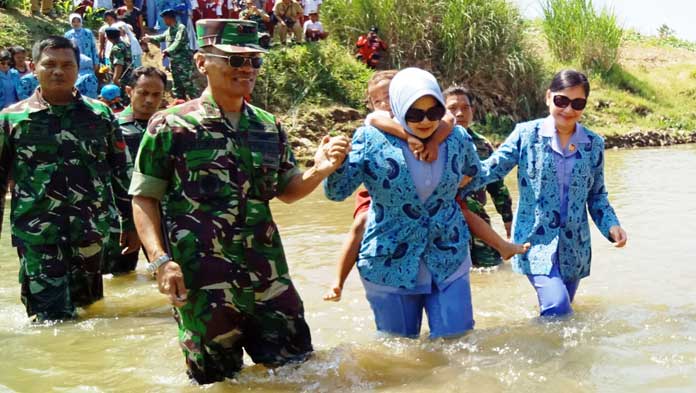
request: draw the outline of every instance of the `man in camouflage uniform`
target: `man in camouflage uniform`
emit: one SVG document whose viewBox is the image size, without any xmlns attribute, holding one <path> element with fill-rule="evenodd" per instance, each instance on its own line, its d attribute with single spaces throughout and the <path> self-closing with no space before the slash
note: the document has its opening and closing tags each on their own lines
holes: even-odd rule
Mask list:
<svg viewBox="0 0 696 393">
<path fill-rule="evenodd" d="M 122 100 L 127 103 L 128 101 L 127 97 L 125 94 L 125 88 L 130 82 L 133 69 L 132 60 L 132 54 L 130 46 L 121 39 L 121 31 L 117 28 L 109 27 L 105 29 L 106 38 L 112 43 L 112 47 L 109 58 L 112 75 L 112 83 L 120 87 L 122 94 Z"/>
<path fill-rule="evenodd" d="M 165 41 L 167 46 L 163 51 L 163 56 L 169 57 L 170 61 L 170 67 L 173 80 L 173 84 L 172 93 L 175 98 L 184 100 L 196 98 L 199 93 L 193 83 L 193 68 L 192 53 L 189 48 L 187 35 L 186 26 L 178 22 L 176 16 L 176 11 L 171 9 L 166 9 L 160 13 L 165 23 L 168 27 L 166 31 L 162 34 L 153 36 L 147 35 L 143 37 L 143 41 L 159 43 Z"/>
<path fill-rule="evenodd" d="M 132 220 L 128 209 L 127 180 L 127 159 L 124 142 L 115 119 L 108 108 L 100 102 L 82 96 L 73 88 L 78 72 L 79 52 L 72 42 L 63 37 L 51 36 L 35 45 L 33 55 L 39 87 L 31 97 L 0 112 L 0 195 L 4 196 L 10 175 L 13 180 L 11 208 L 12 243 L 17 249 L 20 260 L 19 280 L 21 284 L 21 296 L 29 316 L 35 315 L 37 321 L 72 319 L 76 317 L 76 306 L 86 306 L 103 297 L 101 273 L 102 246 L 108 235 L 109 206 L 115 202 L 121 215 L 122 241 L 126 243 L 133 238 L 134 231 L 128 237 L 124 231 L 132 230 Z"/>
<path fill-rule="evenodd" d="M 483 160 L 489 157 L 494 151 L 493 145 L 482 135 L 469 128 L 473 119 L 473 94 L 466 88 L 454 86 L 445 90 L 445 94 L 447 109 L 456 116 L 457 124 L 463 126 L 471 136 L 476 147 L 479 158 Z M 467 195 L 466 202 L 470 211 L 484 219 L 490 225 L 491 219 L 484 208 L 487 202 L 486 191 L 490 194 L 498 213 L 502 216 L 508 239 L 510 238 L 513 217 L 512 210 L 512 202 L 509 191 L 502 180 L 486 186 Z M 498 265 L 503 262 L 499 253 L 480 239 L 472 235 L 471 257 L 473 265 L 481 267 L 489 267 Z"/>
<path fill-rule="evenodd" d="M 130 86 L 126 86 L 126 94 L 130 97 L 131 104 L 118 114 L 118 121 L 126 144 L 129 157 L 135 159 L 142 137 L 145 132 L 149 120 L 158 109 L 162 100 L 166 83 L 166 76 L 163 71 L 153 67 L 137 67 L 133 73 Z M 137 264 L 139 254 L 137 248 L 133 253 L 123 254 L 123 248 L 119 241 L 120 226 L 118 214 L 113 214 L 110 229 L 111 236 L 105 251 L 104 263 L 102 273 L 122 274 L 132 272 Z M 132 165 L 129 165 L 128 173 L 129 179 L 132 174 Z"/>
<path fill-rule="evenodd" d="M 315 165 L 303 173 L 297 168 L 287 137 L 273 115 L 245 102 L 244 97 L 251 94 L 262 60 L 255 23 L 241 20 L 206 19 L 196 22 L 201 51 L 196 56 L 197 67 L 207 76 L 209 88 L 199 98 L 155 114 L 140 145 L 130 190 L 138 232 L 152 262 L 149 270 L 156 271 L 160 289 L 176 307 L 175 316 L 179 326 L 179 336 L 190 376 L 200 383 L 209 383 L 233 377 L 242 368 L 243 348 L 255 362 L 273 366 L 305 359 L 312 350 L 310 332 L 304 318 L 303 304 L 291 280 L 279 234 L 271 214 L 269 201 L 276 197 L 287 203 L 303 198 L 340 165 L 351 143 L 344 137 L 325 137 L 315 157 Z M 171 258 L 166 252 L 160 230 L 160 201 L 171 250 Z"/>
</svg>

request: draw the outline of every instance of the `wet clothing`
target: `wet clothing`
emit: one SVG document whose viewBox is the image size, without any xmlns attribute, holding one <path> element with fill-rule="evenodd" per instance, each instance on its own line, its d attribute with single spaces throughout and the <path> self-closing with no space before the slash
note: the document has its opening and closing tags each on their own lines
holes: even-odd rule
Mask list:
<svg viewBox="0 0 696 393">
<path fill-rule="evenodd" d="M 580 279 L 590 275 L 591 253 L 589 225 L 587 215 L 588 211 L 602 234 L 611 241 L 609 230 L 612 226 L 619 225 L 619 221 L 608 200 L 608 195 L 604 182 L 604 140 L 578 123 L 566 149 L 560 146 L 553 118 L 548 117 L 518 125 L 501 147 L 482 164 L 482 178 L 463 188 L 462 193 L 491 181 L 499 180 L 518 164 L 518 182 L 520 197 L 514 228 L 513 241 L 517 243 L 530 242 L 532 246 L 528 252 L 513 258 L 513 270 L 527 275 L 537 291 L 543 315 L 557 315 L 571 312 L 570 305 Z"/>
<path fill-rule="evenodd" d="M 160 200 L 172 258 L 180 264 L 188 294 L 187 305 L 176 310 L 180 333 L 180 341 L 191 375 L 200 383 L 214 382 L 239 371 L 242 346 L 257 361 L 278 364 L 303 357 L 312 350 L 311 340 L 301 304 L 291 281 L 279 233 L 271 215 L 269 201 L 283 192 L 292 178 L 300 173 L 285 134 L 271 114 L 245 103 L 236 126 L 228 121 L 207 90 L 201 97 L 155 114 L 141 142 L 135 165 L 130 193 Z"/>
<path fill-rule="evenodd" d="M 497 212 L 501 215 L 504 223 L 511 223 L 513 218 L 511 197 L 509 191 L 502 180 L 488 184 L 484 187 L 469 194 L 466 199 L 469 210 L 479 216 L 490 225 L 491 219 L 485 210 L 485 206 L 487 202 L 487 193 L 491 196 Z M 472 236 L 471 254 L 472 262 L 475 266 L 481 266 L 486 267 L 495 266 L 503 262 L 499 253 L 493 248 L 486 244 L 479 238 Z M 476 148 L 479 158 L 483 160 L 489 157 L 495 150 L 492 144 L 482 135 L 474 131 L 469 129 L 468 132 L 471 136 Z"/>
<path fill-rule="evenodd" d="M 74 306 L 90 303 L 101 298 L 101 281 L 94 278 L 95 271 L 100 275 L 101 247 L 109 233 L 108 226 L 109 208 L 115 204 L 121 217 L 121 230 L 134 230 L 127 192 L 127 159 L 124 142 L 115 119 L 107 107 L 100 102 L 83 97 L 76 91 L 72 102 L 63 106 L 49 105 L 42 97 L 39 88 L 30 98 L 4 110 L 0 115 L 0 194 L 4 196 L 10 172 L 15 183 L 12 189 L 11 208 L 12 244 L 18 248 L 21 263 L 19 277 L 24 289 L 23 296 L 29 314 L 50 315 L 54 312 L 64 313 L 66 317 L 74 316 Z M 42 293 L 65 296 L 54 303 L 44 302 Z M 46 303 L 48 310 L 36 305 Z M 73 299 L 82 299 L 76 304 Z"/>
<path fill-rule="evenodd" d="M 199 93 L 193 82 L 193 75 L 194 71 L 193 64 L 193 55 L 188 45 L 187 30 L 185 25 L 178 23 L 174 26 L 171 26 L 162 34 L 151 37 L 152 42 L 159 43 L 163 41 L 167 43 L 164 51 L 168 53 L 170 62 L 173 81 L 172 93 L 175 98 L 184 99 L 192 99 L 198 96 Z"/>
</svg>

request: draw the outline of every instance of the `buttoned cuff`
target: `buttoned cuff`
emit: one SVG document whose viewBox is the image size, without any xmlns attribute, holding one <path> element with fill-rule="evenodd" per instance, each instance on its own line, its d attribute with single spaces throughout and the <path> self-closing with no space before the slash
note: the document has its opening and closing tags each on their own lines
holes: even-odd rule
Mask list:
<svg viewBox="0 0 696 393">
<path fill-rule="evenodd" d="M 155 177 L 147 175 L 134 171 L 129 189 L 129 194 L 135 196 L 141 196 L 153 198 L 159 200 L 163 198 L 169 183 L 168 181 Z"/>
</svg>

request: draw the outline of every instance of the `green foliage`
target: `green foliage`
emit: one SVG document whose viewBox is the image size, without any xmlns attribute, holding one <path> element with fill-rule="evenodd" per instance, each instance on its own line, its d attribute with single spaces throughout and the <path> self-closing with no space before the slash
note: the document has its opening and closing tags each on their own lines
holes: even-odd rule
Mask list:
<svg viewBox="0 0 696 393">
<path fill-rule="evenodd" d="M 91 7 L 87 7 L 83 15 L 83 26 L 89 28 L 95 34 L 103 24 L 103 15 L 107 9 L 101 8 L 94 9 Z"/>
<path fill-rule="evenodd" d="M 286 111 L 300 105 L 315 105 L 340 104 L 358 108 L 364 105 L 366 86 L 372 72 L 361 63 L 354 59 L 351 54 L 335 42 L 327 41 L 270 51 L 265 57 L 264 64 L 257 80 L 252 101 L 271 111 Z"/>
<path fill-rule="evenodd" d="M 642 97 L 648 99 L 655 98 L 655 92 L 649 84 L 633 75 L 618 64 L 614 64 L 606 73 L 601 76 L 602 80 L 607 84 L 614 87 Z"/>
<path fill-rule="evenodd" d="M 50 35 L 63 35 L 70 25 L 61 20 L 51 20 L 46 18 L 34 17 L 20 11 L 12 9 L 0 13 L 0 47 L 6 47 L 12 45 L 20 45 L 30 50 L 35 42 Z"/>
<path fill-rule="evenodd" d="M 322 5 L 322 18 L 331 34 L 347 47 L 354 48 L 356 40 L 373 26 L 379 27 L 381 36 L 389 46 L 384 63 L 385 67 L 398 69 L 410 66 L 422 67 L 431 71 L 437 76 L 444 87 L 453 84 L 465 85 L 475 91 L 481 97 L 485 110 L 500 114 L 508 114 L 518 118 L 526 118 L 536 115 L 543 107 L 541 103 L 544 75 L 540 63 L 528 49 L 525 42 L 524 23 L 515 7 L 504 0 L 333 0 Z"/>
<path fill-rule="evenodd" d="M 617 63 L 624 30 L 618 26 L 616 16 L 611 9 L 604 8 L 600 11 L 596 10 L 591 0 L 542 0 L 542 8 L 544 13 L 543 30 L 550 50 L 559 61 L 568 63 L 577 61 L 584 69 L 606 73 Z"/>
<path fill-rule="evenodd" d="M 672 37 L 674 34 L 674 30 L 671 29 L 668 25 L 664 24 L 662 24 L 658 29 L 658 34 L 661 39 Z"/>
<path fill-rule="evenodd" d="M 9 9 L 24 10 L 30 10 L 31 6 L 31 1 L 29 0 L 7 0 L 7 8 Z"/>
<path fill-rule="evenodd" d="M 498 116 L 488 113 L 479 121 L 472 124 L 471 128 L 475 131 L 486 136 L 491 142 L 496 143 L 502 142 L 510 133 L 514 128 L 517 122 L 512 117 L 505 115 Z"/>
<path fill-rule="evenodd" d="M 74 8 L 73 1 L 71 0 L 60 0 L 54 2 L 54 8 L 58 13 L 60 15 L 67 16 L 72 12 Z"/>
</svg>

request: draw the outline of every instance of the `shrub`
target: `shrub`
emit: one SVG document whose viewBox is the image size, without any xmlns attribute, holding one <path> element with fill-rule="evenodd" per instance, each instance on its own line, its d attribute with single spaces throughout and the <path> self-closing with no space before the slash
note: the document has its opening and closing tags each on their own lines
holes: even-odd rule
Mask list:
<svg viewBox="0 0 696 393">
<path fill-rule="evenodd" d="M 265 57 L 263 66 L 257 81 L 252 100 L 262 107 L 272 111 L 284 111 L 302 104 L 307 105 L 342 104 L 357 108 L 362 107 L 364 103 L 367 82 L 373 73 L 359 62 L 343 47 L 331 41 L 302 45 L 270 51 Z"/>
<path fill-rule="evenodd" d="M 592 0 L 543 0 L 542 5 L 544 15 L 543 30 L 550 50 L 557 59 L 563 62 L 578 62 L 585 69 L 602 73 L 608 72 L 617 61 L 623 36 L 623 29 L 618 26 L 616 16 L 611 9 L 603 8 L 598 12 L 593 5 Z"/>
<path fill-rule="evenodd" d="M 409 66 L 417 66 L 427 69 L 436 75 L 444 88 L 451 84 L 463 84 L 476 91 L 486 111 L 496 114 L 509 114 L 519 119 L 537 115 L 543 107 L 541 87 L 544 79 L 541 64 L 527 48 L 524 32 L 524 24 L 517 10 L 505 0 L 333 0 L 322 5 L 322 19 L 334 38 L 354 51 L 358 36 L 364 34 L 373 26 L 379 27 L 381 36 L 389 46 L 384 62 L 384 68 L 403 68 Z"/>
</svg>

